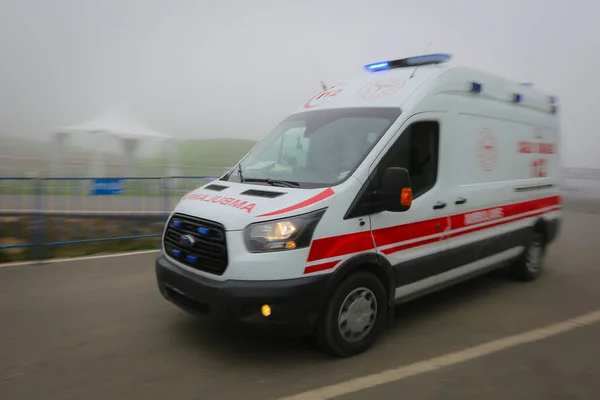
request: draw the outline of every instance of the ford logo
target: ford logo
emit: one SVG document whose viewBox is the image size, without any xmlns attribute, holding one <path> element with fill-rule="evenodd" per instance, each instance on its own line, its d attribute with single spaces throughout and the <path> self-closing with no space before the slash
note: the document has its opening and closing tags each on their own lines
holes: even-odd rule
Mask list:
<svg viewBox="0 0 600 400">
<path fill-rule="evenodd" d="M 181 245 L 184 247 L 190 247 L 194 245 L 195 244 L 195 240 L 193 236 L 191 235 L 186 235 L 188 234 L 180 236 L 179 241 L 180 245 Z"/>
</svg>

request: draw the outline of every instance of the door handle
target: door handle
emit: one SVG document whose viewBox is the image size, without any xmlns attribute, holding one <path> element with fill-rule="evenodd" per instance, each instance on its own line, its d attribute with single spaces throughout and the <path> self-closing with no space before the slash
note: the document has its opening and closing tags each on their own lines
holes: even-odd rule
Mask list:
<svg viewBox="0 0 600 400">
<path fill-rule="evenodd" d="M 462 198 L 458 198 L 455 202 L 456 206 L 457 205 L 465 204 L 467 201 L 467 199 L 460 197 Z"/>
<path fill-rule="evenodd" d="M 442 202 L 437 202 L 433 207 L 434 210 L 442 209 L 446 207 L 446 203 Z"/>
</svg>

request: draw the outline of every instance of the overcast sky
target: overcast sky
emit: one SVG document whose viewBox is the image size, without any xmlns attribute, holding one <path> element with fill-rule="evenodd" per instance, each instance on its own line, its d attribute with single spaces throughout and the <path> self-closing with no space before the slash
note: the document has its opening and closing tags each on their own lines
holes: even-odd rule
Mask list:
<svg viewBox="0 0 600 400">
<path fill-rule="evenodd" d="M 0 0 L 0 135 L 44 136 L 56 126 L 81 122 L 116 104 L 128 108 L 138 119 L 155 130 L 182 137 L 227 137 L 258 138 L 320 88 L 320 79 L 330 84 L 356 75 L 364 64 L 389 58 L 399 58 L 422 53 L 431 40 L 430 52 L 452 52 L 456 64 L 478 67 L 520 81 L 531 81 L 548 93 L 558 95 L 562 103 L 561 116 L 565 144 L 563 148 L 566 164 L 600 167 L 600 135 L 596 116 L 600 110 L 598 69 L 600 65 L 599 3 L 580 0 L 412 0 L 408 1 L 244 0 Z"/>
</svg>

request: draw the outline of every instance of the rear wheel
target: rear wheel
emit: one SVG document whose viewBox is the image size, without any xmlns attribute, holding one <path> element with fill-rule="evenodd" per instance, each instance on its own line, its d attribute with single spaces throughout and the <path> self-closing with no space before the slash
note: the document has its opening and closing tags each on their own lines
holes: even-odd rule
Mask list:
<svg viewBox="0 0 600 400">
<path fill-rule="evenodd" d="M 319 344 L 326 350 L 334 355 L 341 357 L 348 357 L 363 352 L 373 344 L 383 331 L 387 314 L 386 292 L 382 283 L 376 276 L 370 273 L 361 271 L 351 275 L 335 290 L 320 320 L 316 333 Z"/>
<path fill-rule="evenodd" d="M 511 267 L 510 272 L 512 277 L 518 280 L 525 281 L 532 281 L 538 278 L 544 270 L 544 264 L 546 249 L 544 237 L 543 235 L 537 232 L 533 232 L 531 239 L 529 243 L 519 258 L 514 263 Z"/>
</svg>

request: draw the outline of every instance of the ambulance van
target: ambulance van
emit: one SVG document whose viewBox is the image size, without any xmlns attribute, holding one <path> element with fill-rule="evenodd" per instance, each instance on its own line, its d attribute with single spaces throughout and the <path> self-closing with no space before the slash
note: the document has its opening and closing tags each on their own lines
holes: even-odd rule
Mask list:
<svg viewBox="0 0 600 400">
<path fill-rule="evenodd" d="M 533 281 L 543 272 L 546 249 L 556 239 L 561 219 L 561 198 L 559 190 L 559 126 L 556 101 L 530 85 L 520 84 L 475 69 L 453 66 L 447 54 L 435 54 L 369 64 L 361 76 L 329 87 L 305 101 L 298 110 L 283 120 L 224 176 L 183 196 L 170 216 L 162 237 L 162 250 L 155 263 L 158 285 L 163 297 L 186 311 L 222 323 L 314 336 L 324 349 L 344 358 L 364 351 L 375 342 L 392 319 L 395 305 L 502 267 L 518 280 Z"/>
</svg>

